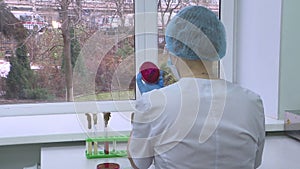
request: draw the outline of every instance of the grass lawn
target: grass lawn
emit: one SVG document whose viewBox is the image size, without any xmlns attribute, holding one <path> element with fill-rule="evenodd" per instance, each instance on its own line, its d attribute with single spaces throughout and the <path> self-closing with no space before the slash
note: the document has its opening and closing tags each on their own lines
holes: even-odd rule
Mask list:
<svg viewBox="0 0 300 169">
<path fill-rule="evenodd" d="M 83 95 L 74 97 L 74 100 L 77 101 L 96 101 L 94 100 L 100 101 L 117 100 L 131 100 L 135 99 L 135 91 L 133 90 L 129 90 L 125 91 L 120 91 L 102 92 L 97 94 Z"/>
</svg>

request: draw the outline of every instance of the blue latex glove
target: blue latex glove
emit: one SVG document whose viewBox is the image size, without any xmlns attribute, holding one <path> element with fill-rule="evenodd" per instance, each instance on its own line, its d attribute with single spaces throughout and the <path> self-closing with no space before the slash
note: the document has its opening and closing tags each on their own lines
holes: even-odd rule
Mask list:
<svg viewBox="0 0 300 169">
<path fill-rule="evenodd" d="M 154 89 L 159 89 L 163 87 L 164 87 L 163 71 L 160 71 L 160 74 L 159 79 L 157 83 L 153 84 L 146 83 L 142 81 L 142 77 L 141 73 L 138 73 L 137 77 L 136 78 L 137 84 L 139 89 L 141 93 L 142 94 L 146 92 L 148 92 Z"/>
</svg>

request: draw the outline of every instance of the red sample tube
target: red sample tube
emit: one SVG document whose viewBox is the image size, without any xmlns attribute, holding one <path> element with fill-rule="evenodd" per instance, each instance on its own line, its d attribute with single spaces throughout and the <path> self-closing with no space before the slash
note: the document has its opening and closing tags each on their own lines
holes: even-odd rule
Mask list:
<svg viewBox="0 0 300 169">
<path fill-rule="evenodd" d="M 104 152 L 105 154 L 109 154 L 109 142 L 104 142 Z"/>
</svg>

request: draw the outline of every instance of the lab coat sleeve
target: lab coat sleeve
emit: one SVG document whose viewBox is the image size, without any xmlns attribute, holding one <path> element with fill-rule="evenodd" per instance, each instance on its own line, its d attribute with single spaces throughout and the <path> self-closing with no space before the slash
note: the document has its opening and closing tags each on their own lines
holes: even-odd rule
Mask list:
<svg viewBox="0 0 300 169">
<path fill-rule="evenodd" d="M 138 168 L 145 168 L 145 169 L 151 166 L 152 162 L 153 164 L 154 149 L 152 145 L 151 140 L 150 138 L 147 138 L 145 130 L 146 131 L 147 131 L 149 127 L 147 125 L 141 124 L 133 124 L 133 126 L 135 126 L 132 132 L 131 139 L 130 137 L 129 150 L 130 154 L 133 161 Z"/>
<path fill-rule="evenodd" d="M 132 126 L 132 131 L 130 141 L 128 146 L 128 150 L 133 162 L 135 163 L 136 167 L 141 168 L 139 169 L 149 168 L 153 162 L 154 150 L 152 142 L 150 135 L 151 135 L 151 123 L 148 122 L 143 120 L 144 115 L 148 112 L 149 113 L 147 110 L 149 110 L 149 106 L 147 97 L 143 96 L 143 98 L 137 102 L 139 107 L 138 106 L 139 111 L 135 111 L 134 118 Z"/>
<path fill-rule="evenodd" d="M 257 150 L 256 155 L 255 164 L 255 168 L 257 168 L 261 165 L 262 159 L 263 150 L 265 141 L 265 118 L 263 104 L 261 99 L 259 97 L 258 102 L 258 110 L 259 114 L 258 119 L 258 125 L 257 125 L 259 133 L 258 136 Z"/>
</svg>

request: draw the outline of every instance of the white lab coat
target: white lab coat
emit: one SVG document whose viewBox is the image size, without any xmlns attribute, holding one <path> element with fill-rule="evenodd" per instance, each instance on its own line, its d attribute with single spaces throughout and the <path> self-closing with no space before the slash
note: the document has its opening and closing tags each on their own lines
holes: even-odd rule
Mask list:
<svg viewBox="0 0 300 169">
<path fill-rule="evenodd" d="M 182 78 L 178 82 L 166 87 L 143 94 L 141 98 L 136 102 L 136 110 L 134 119 L 132 135 L 128 150 L 138 168 L 145 169 L 154 163 L 155 168 L 160 169 L 253 169 L 258 167 L 261 162 L 265 136 L 264 121 L 264 113 L 262 101 L 258 95 L 250 91 L 223 80 L 210 80 L 195 78 Z"/>
</svg>

